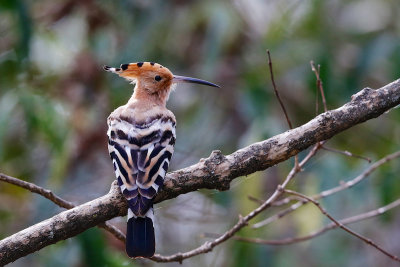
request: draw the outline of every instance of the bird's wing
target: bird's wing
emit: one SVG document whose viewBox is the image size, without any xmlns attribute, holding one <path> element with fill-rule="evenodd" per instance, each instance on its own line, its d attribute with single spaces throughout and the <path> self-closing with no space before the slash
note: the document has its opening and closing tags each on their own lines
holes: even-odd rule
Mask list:
<svg viewBox="0 0 400 267">
<path fill-rule="evenodd" d="M 118 183 L 124 196 L 128 199 L 129 207 L 135 216 L 144 216 L 148 210 L 152 207 L 152 200 L 155 196 L 163 184 L 164 178 L 174 149 L 175 139 L 175 122 L 166 118 L 160 118 L 151 123 L 144 125 L 137 125 L 121 120 L 109 122 L 108 138 L 109 140 L 109 151 L 114 167 Z"/>
</svg>

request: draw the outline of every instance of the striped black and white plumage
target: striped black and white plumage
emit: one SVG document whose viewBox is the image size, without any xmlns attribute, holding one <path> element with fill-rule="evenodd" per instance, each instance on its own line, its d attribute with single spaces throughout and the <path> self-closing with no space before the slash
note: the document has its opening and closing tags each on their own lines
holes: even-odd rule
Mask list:
<svg viewBox="0 0 400 267">
<path fill-rule="evenodd" d="M 105 70 L 114 73 L 136 83 L 134 92 L 127 104 L 118 108 L 108 116 L 108 148 L 114 167 L 117 180 L 123 194 L 128 201 L 128 218 L 126 240 L 126 252 L 131 257 L 152 257 L 155 252 L 155 240 L 153 218 L 153 201 L 158 191 L 162 188 L 165 176 L 173 153 L 176 136 L 175 129 L 176 123 L 174 114 L 165 107 L 169 94 L 174 83 L 183 82 L 197 83 L 211 86 L 220 87 L 212 83 L 194 78 L 173 75 L 168 69 L 156 63 L 150 62 L 140 62 L 136 63 L 123 64 L 118 68 L 104 67 Z"/>
<path fill-rule="evenodd" d="M 142 256 L 149 257 L 154 254 L 155 245 L 155 241 L 153 219 L 153 200 L 159 190 L 163 185 L 164 178 L 169 166 L 169 162 L 173 154 L 176 137 L 175 128 L 175 118 L 160 114 L 158 116 L 152 117 L 142 123 L 136 123 L 129 119 L 121 112 L 120 116 L 116 117 L 111 114 L 108 120 L 108 127 L 109 151 L 114 167 L 115 172 L 121 191 L 128 201 L 128 221 L 127 236 L 141 236 L 139 244 L 132 239 L 127 238 L 126 250 L 129 256 L 133 257 Z"/>
</svg>

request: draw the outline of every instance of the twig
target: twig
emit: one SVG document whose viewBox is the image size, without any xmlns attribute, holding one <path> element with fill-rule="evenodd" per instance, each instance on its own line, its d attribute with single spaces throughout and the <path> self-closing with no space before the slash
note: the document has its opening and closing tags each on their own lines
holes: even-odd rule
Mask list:
<svg viewBox="0 0 400 267">
<path fill-rule="evenodd" d="M 370 166 L 359 175 L 353 179 L 348 181 L 328 190 L 323 191 L 315 196 L 313 196 L 313 198 L 318 199 L 323 198 L 343 190 L 350 188 L 356 184 L 360 182 L 367 177 L 374 171 L 382 165 L 390 161 L 400 157 L 400 151 L 398 151 L 384 157 Z"/>
<path fill-rule="evenodd" d="M 0 173 L 0 180 L 17 186 L 28 190 L 33 193 L 39 194 L 40 195 L 44 197 L 61 207 L 68 209 L 75 207 L 75 205 L 71 202 L 65 200 L 59 197 L 53 193 L 49 190 L 43 188 L 32 183 L 21 180 L 17 178 L 6 175 L 7 174 Z"/>
<path fill-rule="evenodd" d="M 279 93 L 276 86 L 274 78 L 272 62 L 269 49 L 268 51 L 267 49 L 268 61 L 269 69 L 272 83 L 274 91 L 275 94 L 284 113 L 285 117 L 290 129 L 294 128 L 293 127 L 288 115 L 285 107 L 279 95 Z"/>
<path fill-rule="evenodd" d="M 232 239 L 247 242 L 266 245 L 287 245 L 296 243 L 306 241 L 321 235 L 326 232 L 330 230 L 334 229 L 339 226 L 333 222 L 324 227 L 309 234 L 301 237 L 287 238 L 282 239 L 278 240 L 267 240 L 259 238 L 249 238 L 238 236 L 233 236 Z M 393 202 L 387 205 L 371 211 L 340 220 L 339 222 L 344 225 L 350 224 L 378 216 L 400 205 L 400 199 L 398 199 Z M 212 237 L 214 238 L 220 235 L 211 233 L 206 233 L 202 236 L 207 237 Z M 309 202 L 308 200 L 304 200 L 305 202 Z"/>
<path fill-rule="evenodd" d="M 360 239 L 369 245 L 375 248 L 394 260 L 400 262 L 400 258 L 388 252 L 371 240 L 357 233 L 345 226 L 340 222 L 335 219 L 321 206 L 319 202 L 307 196 L 295 191 L 284 189 L 284 192 L 301 197 L 313 203 L 320 211 L 334 223 L 339 227 L 354 236 Z"/>
<path fill-rule="evenodd" d="M 285 107 L 280 97 L 274 78 L 272 62 L 270 52 L 271 51 L 267 50 L 268 60 L 269 69 L 270 73 L 271 80 L 273 87 L 275 95 L 276 96 L 283 111 L 287 122 L 290 129 L 294 128 L 293 127 L 288 115 Z M 295 155 L 295 166 L 297 170 L 299 167 L 299 162 L 298 155 Z"/>
<path fill-rule="evenodd" d="M 281 187 L 281 189 L 285 188 L 288 183 L 293 179 L 298 172 L 302 171 L 302 167 L 315 155 L 320 148 L 322 142 L 319 142 L 311 149 L 304 159 L 300 162 L 298 167 L 296 169 L 296 166 L 292 168 L 282 185 L 278 185 L 278 187 L 276 192 L 275 190 L 274 195 L 278 190 L 279 192 L 279 195 L 273 199 L 272 203 L 270 205 L 272 206 L 274 202 L 278 199 L 278 197 L 282 195 L 282 191 L 279 191 L 278 189 Z M 251 227 L 255 228 L 254 226 L 258 224 L 255 224 Z"/>
<path fill-rule="evenodd" d="M 288 204 L 293 201 L 304 201 L 304 200 L 294 196 L 290 196 L 286 197 L 282 199 L 275 201 L 272 205 L 277 207 L 282 206 Z"/>
<path fill-rule="evenodd" d="M 290 197 L 286 197 L 283 199 L 274 201 L 271 205 L 272 206 L 281 206 L 289 203 L 292 201 L 304 201 L 304 200 L 294 196 L 288 196 Z M 265 200 L 262 200 L 257 198 L 250 195 L 248 197 L 249 200 L 254 202 L 260 205 L 263 203 L 264 203 Z"/>
<path fill-rule="evenodd" d="M 11 176 L 1 173 L 0 174 L 0 180 L 28 190 L 33 193 L 39 194 L 59 206 L 66 209 L 71 209 L 75 207 L 73 203 L 65 200 L 55 194 L 51 191 L 37 185 L 33 183 L 27 182 Z M 124 242 L 125 240 L 125 236 L 119 229 L 107 222 L 105 222 L 98 225 L 98 227 L 102 228 L 109 232 L 113 235 L 118 239 Z"/>
<path fill-rule="evenodd" d="M 316 91 L 315 96 L 316 94 L 315 101 L 316 101 L 315 105 L 316 111 L 315 115 L 317 116 L 319 113 L 319 85 L 320 81 L 317 77 L 317 85 L 315 89 Z M 320 65 L 318 65 L 318 74 L 320 70 Z"/>
<path fill-rule="evenodd" d="M 319 199 L 324 198 L 331 195 L 349 188 L 360 182 L 367 177 L 374 171 L 382 165 L 390 161 L 400 157 L 400 151 L 398 151 L 384 157 L 370 166 L 359 175 L 353 179 L 339 185 L 330 189 L 323 191 L 316 195 L 312 196 L 313 199 Z M 303 200 L 296 203 L 292 205 L 288 208 L 270 217 L 251 226 L 253 228 L 259 228 L 267 225 L 289 214 L 302 206 L 308 202 Z M 285 199 L 278 201 L 284 204 L 289 203 L 289 201 L 293 199 L 289 196 L 287 200 Z"/>
<path fill-rule="evenodd" d="M 313 61 L 310 62 L 312 71 L 315 73 L 317 80 L 317 88 L 319 88 L 321 95 L 325 113 L 328 109 L 327 108 L 326 100 L 323 87 L 322 82 L 320 78 L 320 67 L 318 64 L 318 70 L 316 69 Z"/>
<path fill-rule="evenodd" d="M 107 231 L 109 232 L 116 238 L 124 243 L 125 243 L 126 239 L 126 237 L 124 233 L 116 227 L 110 223 L 109 222 L 105 222 L 100 224 L 99 223 L 98 227 L 102 228 Z"/>
<path fill-rule="evenodd" d="M 362 159 L 368 161 L 370 163 L 371 163 L 371 159 L 370 158 L 359 155 L 354 154 L 348 151 L 344 151 L 324 146 L 323 145 L 322 149 L 336 153 L 342 154 L 347 156 Z"/>
<path fill-rule="evenodd" d="M 265 202 L 264 201 L 264 200 L 259 199 L 255 197 L 249 195 L 248 198 L 249 200 L 254 202 L 260 205 Z"/>
</svg>

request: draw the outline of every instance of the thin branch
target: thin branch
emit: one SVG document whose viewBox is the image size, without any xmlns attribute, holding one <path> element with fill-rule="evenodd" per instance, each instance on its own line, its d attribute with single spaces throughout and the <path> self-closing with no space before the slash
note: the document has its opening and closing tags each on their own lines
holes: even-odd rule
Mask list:
<svg viewBox="0 0 400 267">
<path fill-rule="evenodd" d="M 333 229 L 338 228 L 338 225 L 333 222 L 322 228 L 302 237 L 286 238 L 278 240 L 266 240 L 258 238 L 249 238 L 237 236 L 231 238 L 235 240 L 253 243 L 267 245 L 287 245 L 305 241 L 309 240 L 321 235 L 326 232 Z M 374 217 L 378 216 L 400 205 L 400 199 L 398 199 L 393 202 L 387 205 L 371 211 L 353 216 L 345 219 L 340 220 L 339 222 L 344 225 L 350 224 L 368 219 Z M 215 237 L 220 235 L 210 233 L 206 233 L 203 237 Z M 308 203 L 308 200 L 303 200 Z"/>
<path fill-rule="evenodd" d="M 392 160 L 396 159 L 400 157 L 400 151 L 398 151 L 384 157 L 370 166 L 359 175 L 357 177 L 330 189 L 323 191 L 316 195 L 312 196 L 313 199 L 321 199 L 336 193 L 352 187 L 366 178 L 373 172 L 382 165 Z M 290 207 L 270 217 L 251 226 L 253 228 L 259 228 L 267 225 L 289 214 L 302 206 L 308 202 L 303 200 L 291 205 Z M 278 201 L 286 204 L 293 198 L 289 197 L 285 199 Z"/>
<path fill-rule="evenodd" d="M 228 190 L 231 181 L 237 177 L 253 173 L 275 165 L 322 141 L 326 140 L 341 132 L 358 124 L 381 115 L 390 109 L 400 104 L 400 80 L 397 80 L 377 90 L 367 88 L 354 95 L 351 101 L 336 110 L 332 110 L 319 115 L 304 125 L 241 149 L 229 155 L 224 155 L 219 151 L 215 151 L 206 159 L 201 159 L 198 163 L 186 168 L 167 174 L 163 188 L 154 200 L 157 202 L 176 197 L 181 194 L 195 191 L 201 188 Z M 14 234 L 0 241 L 0 265 L 4 265 L 46 246 L 71 237 L 112 218 L 125 215 L 127 210 L 126 201 L 120 192 L 118 185 L 114 182 L 109 193 L 104 196 L 83 204 L 72 209 L 64 211 L 48 219 Z M 291 179 L 287 179 L 265 203 L 238 221 L 236 225 L 222 236 L 210 243 L 205 244 L 198 250 L 209 251 L 215 246 L 225 241 L 238 231 L 251 219 L 269 206 L 283 193 L 282 189 Z M 178 262 L 182 257 L 177 254 L 172 258 Z M 190 251 L 189 256 L 198 253 L 195 251 Z"/>
<path fill-rule="evenodd" d="M 295 191 L 285 189 L 284 192 L 301 197 L 311 202 L 327 217 L 334 223 L 339 227 L 354 236 L 360 239 L 369 245 L 375 248 L 387 256 L 391 258 L 396 261 L 400 262 L 400 258 L 388 252 L 371 240 L 355 232 L 344 225 L 340 222 L 335 219 L 321 206 L 319 202 L 307 196 Z"/>
<path fill-rule="evenodd" d="M 315 111 L 316 111 L 315 115 L 317 116 L 319 113 L 319 85 L 320 81 L 317 77 L 317 85 L 315 89 L 316 90 L 315 97 L 315 102 L 316 100 L 315 107 Z M 318 74 L 320 70 L 320 65 L 318 65 Z"/>
<path fill-rule="evenodd" d="M 322 102 L 323 100 L 324 111 L 326 112 L 328 111 L 327 107 L 326 100 L 323 87 L 322 82 L 320 78 L 320 65 L 318 65 L 318 69 L 316 69 L 313 61 L 310 62 L 310 63 L 312 71 L 315 73 L 317 80 L 317 88 L 319 88 L 321 94 Z"/>
<path fill-rule="evenodd" d="M 269 69 L 270 73 L 271 80 L 276 98 L 277 98 L 280 105 L 283 111 L 287 122 L 290 129 L 293 129 L 293 127 L 288 115 L 285 107 L 282 100 L 281 100 L 274 78 L 272 62 L 270 52 L 271 51 L 267 50 L 268 60 Z M 298 169 L 299 167 L 299 162 L 298 155 L 295 155 L 295 168 Z"/>
<path fill-rule="evenodd" d="M 101 228 L 102 228 L 110 233 L 116 238 L 124 243 L 125 243 L 126 239 L 126 237 L 124 233 L 116 227 L 115 226 L 108 222 L 105 222 L 98 225 L 97 226 Z"/>
<path fill-rule="evenodd" d="M 259 199 L 255 197 L 249 195 L 248 198 L 249 200 L 254 202 L 260 205 L 265 202 L 264 201 L 264 200 Z"/>
<path fill-rule="evenodd" d="M 336 187 L 323 191 L 319 194 L 313 196 L 313 198 L 318 199 L 326 197 L 338 192 L 352 187 L 363 180 L 367 177 L 378 168 L 382 165 L 392 160 L 396 159 L 400 157 L 400 151 L 398 151 L 384 157 L 370 166 L 359 175 L 353 179 L 346 182 L 342 183 Z"/>
<path fill-rule="evenodd" d="M 288 196 L 290 197 L 286 197 L 283 199 L 274 201 L 271 205 L 272 206 L 277 206 L 277 207 L 290 203 L 292 201 L 304 201 L 304 200 L 294 196 Z M 260 199 L 259 199 L 252 196 L 248 196 L 248 198 L 249 200 L 254 202 L 258 204 L 261 204 L 265 201 Z"/>
<path fill-rule="evenodd" d="M 370 158 L 359 155 L 354 154 L 348 151 L 344 151 L 328 147 L 324 146 L 321 148 L 327 151 L 328 151 L 345 155 L 351 157 L 362 159 L 368 161 L 370 163 L 371 163 L 371 159 Z"/>
<path fill-rule="evenodd" d="M 279 95 L 276 84 L 274 78 L 272 62 L 270 52 L 271 51 L 267 50 L 268 60 L 269 69 L 272 83 L 274 91 L 275 94 L 284 113 L 285 117 L 290 129 L 293 129 L 293 127 L 288 115 L 285 107 Z"/>
<path fill-rule="evenodd" d="M 74 207 L 76 206 L 71 202 L 65 200 L 59 197 L 53 193 L 49 190 L 43 188 L 32 183 L 24 181 L 14 177 L 1 173 L 0 174 L 0 180 L 17 186 L 28 190 L 33 193 L 34 193 L 38 194 L 46 198 L 62 208 L 70 209 Z"/>
<path fill-rule="evenodd" d="M 71 202 L 67 201 L 58 196 L 51 191 L 37 185 L 33 183 L 27 182 L 17 178 L 1 173 L 0 174 L 0 180 L 28 190 L 33 193 L 39 194 L 57 205 L 63 208 L 68 209 L 74 208 L 76 206 Z M 118 239 L 124 242 L 125 240 L 125 236 L 119 229 L 107 222 L 99 224 L 98 227 L 102 228 L 109 232 L 113 235 Z"/>
<path fill-rule="evenodd" d="M 247 225 L 249 220 L 250 220 L 260 213 L 272 205 L 270 204 L 277 199 L 284 191 L 283 191 L 286 186 L 291 180 L 291 176 L 289 174 L 282 185 L 278 185 L 277 188 L 268 200 L 267 200 L 261 205 L 257 208 L 244 217 L 239 214 L 239 219 L 237 223 L 230 229 L 220 236 L 214 240 L 210 242 L 206 242 L 197 248 L 187 252 L 183 253 L 178 253 L 170 256 L 154 255 L 151 259 L 158 262 L 168 262 L 177 261 L 181 263 L 183 260 L 197 255 L 209 252 L 216 246 L 224 242 L 232 237 L 241 229 Z"/>
</svg>

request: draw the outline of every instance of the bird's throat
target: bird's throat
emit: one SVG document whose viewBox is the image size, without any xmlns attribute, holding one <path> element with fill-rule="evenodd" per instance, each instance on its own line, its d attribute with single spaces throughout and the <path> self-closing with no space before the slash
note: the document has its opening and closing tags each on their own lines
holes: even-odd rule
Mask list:
<svg viewBox="0 0 400 267">
<path fill-rule="evenodd" d="M 145 105 L 154 106 L 154 105 L 159 106 L 165 107 L 168 99 L 169 94 L 169 90 L 167 89 L 158 91 L 153 93 L 149 90 L 143 87 L 136 85 L 132 96 L 128 103 L 130 102 L 141 103 Z"/>
</svg>

